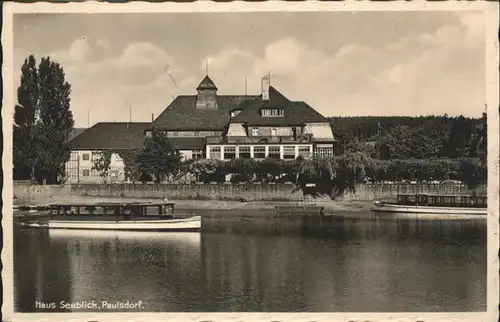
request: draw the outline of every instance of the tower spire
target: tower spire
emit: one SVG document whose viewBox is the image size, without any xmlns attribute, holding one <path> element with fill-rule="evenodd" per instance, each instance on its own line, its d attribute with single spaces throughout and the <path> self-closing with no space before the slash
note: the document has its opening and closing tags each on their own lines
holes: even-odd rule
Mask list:
<svg viewBox="0 0 500 322">
<path fill-rule="evenodd" d="M 208 71 L 209 65 L 208 58 L 206 61 L 206 67 L 205 65 L 206 69 L 206 76 L 208 76 Z"/>
</svg>

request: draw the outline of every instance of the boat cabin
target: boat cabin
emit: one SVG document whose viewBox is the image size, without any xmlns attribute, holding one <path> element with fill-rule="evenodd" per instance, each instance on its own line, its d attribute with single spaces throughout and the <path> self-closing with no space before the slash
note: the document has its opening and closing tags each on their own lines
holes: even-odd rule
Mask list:
<svg viewBox="0 0 500 322">
<path fill-rule="evenodd" d="M 59 216 L 61 215 L 65 216 L 72 215 L 81 216 L 79 215 L 102 216 L 111 215 L 128 217 L 133 216 L 145 216 L 149 215 L 164 216 L 173 215 L 174 211 L 174 204 L 169 202 L 145 202 L 143 203 L 106 203 L 84 204 L 53 204 L 49 206 L 49 212 L 51 216 L 55 215 Z"/>
<path fill-rule="evenodd" d="M 416 206 L 450 207 L 484 208 L 487 208 L 487 197 L 483 196 L 473 196 L 441 195 L 417 194 L 399 194 L 397 197 L 397 204 L 401 205 Z"/>
</svg>

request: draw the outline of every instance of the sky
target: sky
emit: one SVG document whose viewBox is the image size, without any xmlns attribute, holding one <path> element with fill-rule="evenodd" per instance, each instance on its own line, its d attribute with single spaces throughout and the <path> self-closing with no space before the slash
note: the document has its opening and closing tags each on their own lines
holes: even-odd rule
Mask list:
<svg viewBox="0 0 500 322">
<path fill-rule="evenodd" d="M 16 90 L 19 84 L 20 69 L 25 58 L 33 53 L 37 59 L 48 56 L 63 65 L 67 81 L 72 85 L 71 106 L 77 128 L 104 121 L 134 121 L 150 121 L 152 113 L 157 117 L 176 96 L 194 94 L 208 67 L 208 73 L 223 94 L 260 94 L 262 76 L 271 73 L 271 85 L 293 100 L 306 102 L 325 116 L 443 115 L 481 116 L 486 100 L 485 51 L 485 18 L 479 12 L 370 12 L 361 12 L 293 12 L 197 13 L 15 14 L 14 19 L 14 83 Z"/>
</svg>

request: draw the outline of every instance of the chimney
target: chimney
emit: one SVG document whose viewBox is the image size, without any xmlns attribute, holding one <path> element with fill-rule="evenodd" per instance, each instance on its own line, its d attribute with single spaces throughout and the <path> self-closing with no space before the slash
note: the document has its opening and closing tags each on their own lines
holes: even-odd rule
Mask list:
<svg viewBox="0 0 500 322">
<path fill-rule="evenodd" d="M 151 116 L 151 122 L 154 122 L 154 113 L 152 113 Z"/>
<path fill-rule="evenodd" d="M 269 100 L 269 96 L 270 78 L 270 72 L 269 74 L 264 76 L 261 80 L 262 96 L 262 100 Z"/>
</svg>

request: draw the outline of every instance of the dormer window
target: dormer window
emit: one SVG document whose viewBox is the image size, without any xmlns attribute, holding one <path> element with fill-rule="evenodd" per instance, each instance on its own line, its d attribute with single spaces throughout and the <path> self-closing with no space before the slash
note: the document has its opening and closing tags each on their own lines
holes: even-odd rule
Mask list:
<svg viewBox="0 0 500 322">
<path fill-rule="evenodd" d="M 284 110 L 282 109 L 262 109 L 261 112 L 261 116 L 264 117 L 284 117 Z"/>
<path fill-rule="evenodd" d="M 241 111 L 240 110 L 236 110 L 231 112 L 231 117 L 234 117 L 238 115 Z"/>
</svg>

